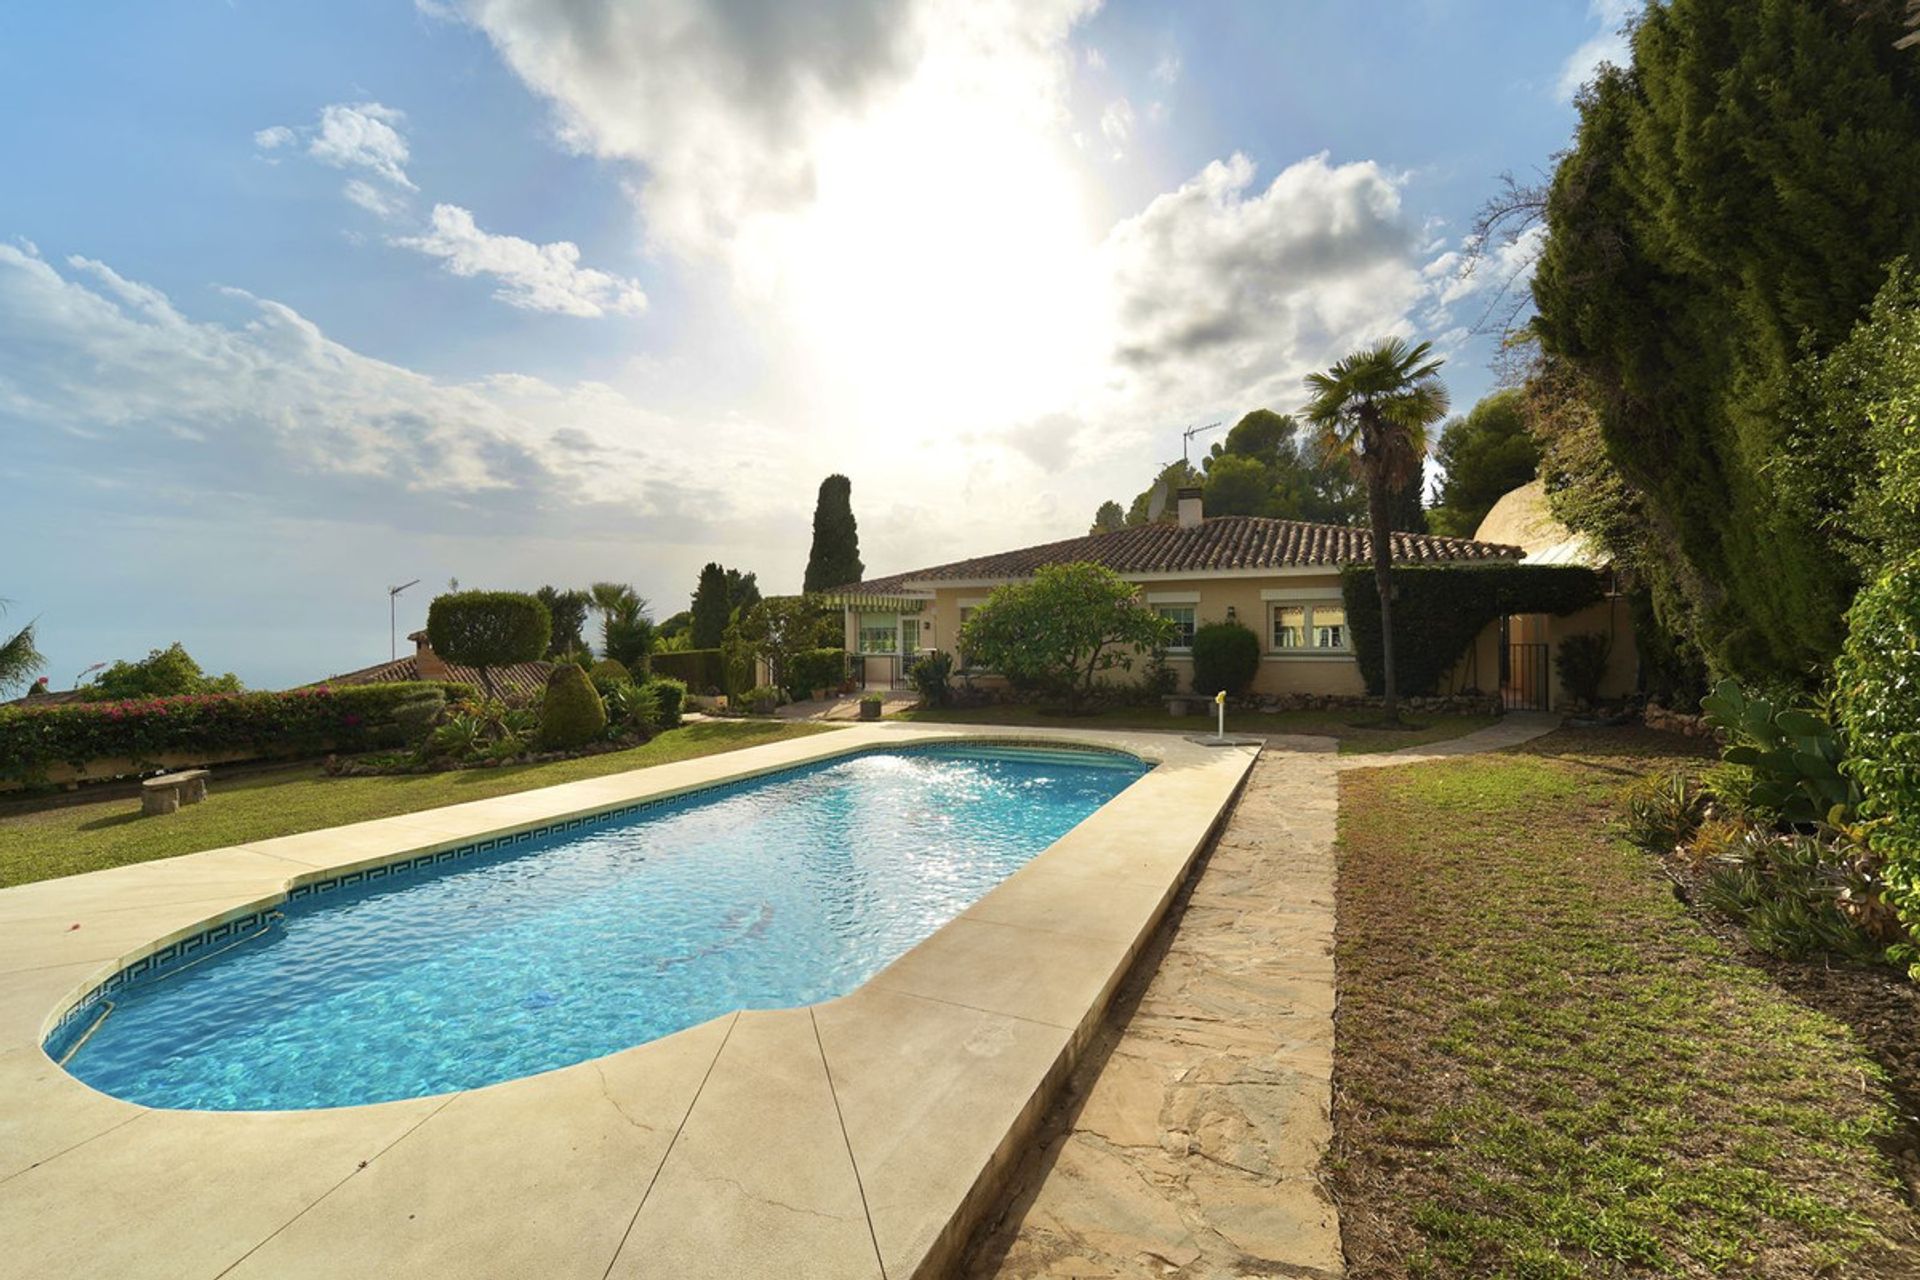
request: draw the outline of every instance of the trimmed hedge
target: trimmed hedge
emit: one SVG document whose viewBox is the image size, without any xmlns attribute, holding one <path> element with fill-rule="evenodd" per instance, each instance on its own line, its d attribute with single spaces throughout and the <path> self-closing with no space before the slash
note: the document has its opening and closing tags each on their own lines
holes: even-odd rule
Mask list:
<svg viewBox="0 0 1920 1280">
<path fill-rule="evenodd" d="M 0 780 L 30 782 L 44 778 L 51 767 L 64 764 L 78 769 L 97 761 L 130 759 L 138 767 L 152 767 L 164 756 L 214 756 L 247 749 L 267 758 L 328 750 L 356 751 L 401 745 L 403 736 L 395 715 L 399 706 L 436 696 L 451 698 L 476 696 L 477 690 L 466 684 L 406 682 L 261 692 L 0 708 Z"/>
<path fill-rule="evenodd" d="M 1465 566 L 1410 566 L 1391 569 L 1395 625 L 1398 690 L 1403 697 L 1431 694 L 1489 622 L 1508 615 L 1529 613 L 1570 614 L 1605 598 L 1599 574 L 1580 566 L 1492 564 Z M 1342 570 L 1343 592 L 1353 647 L 1370 695 L 1381 695 L 1384 686 L 1379 599 L 1372 567 L 1351 565 Z"/>
<path fill-rule="evenodd" d="M 692 693 L 704 695 L 711 690 L 722 690 L 725 686 L 724 663 L 720 649 L 696 649 L 655 653 L 651 660 L 651 669 L 655 675 L 672 677 L 684 682 Z"/>
</svg>

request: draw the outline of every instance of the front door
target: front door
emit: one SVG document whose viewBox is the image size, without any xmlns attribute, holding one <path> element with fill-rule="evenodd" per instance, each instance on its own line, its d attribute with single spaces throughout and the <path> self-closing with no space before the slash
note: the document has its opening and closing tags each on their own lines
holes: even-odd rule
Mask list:
<svg viewBox="0 0 1920 1280">
<path fill-rule="evenodd" d="M 900 683 L 905 684 L 905 674 L 915 659 L 919 648 L 920 619 L 911 617 L 903 617 L 901 621 L 901 634 L 899 659 Z"/>
</svg>

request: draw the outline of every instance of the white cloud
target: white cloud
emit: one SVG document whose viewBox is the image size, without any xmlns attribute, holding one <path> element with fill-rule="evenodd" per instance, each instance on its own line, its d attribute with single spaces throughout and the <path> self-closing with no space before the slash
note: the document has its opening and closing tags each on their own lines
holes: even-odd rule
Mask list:
<svg viewBox="0 0 1920 1280">
<path fill-rule="evenodd" d="M 1198 176 L 1113 228 L 1101 250 L 1114 288 L 1116 343 L 1113 359 L 1142 403 L 1291 407 L 1299 402 L 1303 374 L 1363 343 L 1412 331 L 1411 312 L 1432 302 L 1446 280 L 1423 275 L 1420 231 L 1402 207 L 1403 179 L 1368 161 L 1333 165 L 1324 153 L 1284 168 L 1263 190 L 1254 187 L 1255 167 L 1243 154 L 1209 164 Z"/>
<path fill-rule="evenodd" d="M 1163 86 L 1172 87 L 1179 79 L 1183 68 L 1182 60 L 1178 54 L 1169 52 L 1163 55 L 1156 63 L 1150 74 L 1151 80 Z"/>
<path fill-rule="evenodd" d="M 1061 108 L 1053 99 L 1076 57 L 1065 36 L 1098 0 L 851 0 L 835 6 L 792 4 L 729 6 L 667 0 L 636 7 L 617 0 L 460 0 L 462 15 L 487 34 L 507 63 L 532 89 L 552 102 L 561 139 L 576 150 L 640 167 L 635 187 L 647 235 L 656 244 L 693 256 L 743 250 L 764 258 L 756 245 L 781 234 L 762 223 L 809 209 L 820 192 L 823 162 L 849 148 L 926 83 L 940 82 L 956 96 L 945 105 L 953 113 L 1017 92 L 1042 122 Z M 979 177 L 964 154 L 948 158 L 954 187 Z"/>
<path fill-rule="evenodd" d="M 297 139 L 293 130 L 287 126 L 277 125 L 257 130 L 253 136 L 255 146 L 264 151 L 271 150 L 290 145 Z"/>
<path fill-rule="evenodd" d="M 397 238 L 394 243 L 440 259 L 448 271 L 460 277 L 491 276 L 500 282 L 494 297 L 524 309 L 594 318 L 610 313 L 637 313 L 646 307 L 646 298 L 638 283 L 580 265 L 580 250 L 568 240 L 541 245 L 518 237 L 488 233 L 479 228 L 468 209 L 440 203 L 434 207 L 428 231 L 422 236 Z"/>
<path fill-rule="evenodd" d="M 1556 86 L 1556 97 L 1563 102 L 1571 101 L 1584 86 L 1593 80 L 1603 65 L 1629 66 L 1632 52 L 1625 28 L 1644 10 L 1644 0 L 1590 0 L 1589 11 L 1599 30 L 1580 45 L 1563 65 Z"/>
<path fill-rule="evenodd" d="M 341 192 L 347 200 L 384 220 L 393 220 L 406 212 L 408 204 L 404 196 L 357 178 L 347 180 Z"/>
<path fill-rule="evenodd" d="M 317 128 L 309 135 L 308 156 L 338 169 L 366 169 L 393 185 L 410 191 L 416 189 L 404 170 L 410 156 L 407 142 L 395 127 L 403 118 L 402 113 L 378 103 L 332 104 L 323 108 Z"/>
<path fill-rule="evenodd" d="M 1104 71 L 1108 65 L 1104 54 L 1098 47 L 1088 46 L 1084 52 L 1084 64 L 1091 71 Z"/>
<path fill-rule="evenodd" d="M 1100 122 L 1101 133 L 1113 148 L 1114 159 L 1121 158 L 1131 137 L 1135 120 L 1133 108 L 1125 97 L 1109 102 L 1103 111 Z"/>
<path fill-rule="evenodd" d="M 599 500 L 645 501 L 645 478 L 672 474 L 671 461 L 648 444 L 664 423 L 609 389 L 589 383 L 564 388 L 515 374 L 451 383 L 365 356 L 332 340 L 292 308 L 231 289 L 223 292 L 245 309 L 238 324 L 189 319 L 164 295 L 89 258 L 69 257 L 66 275 L 26 248 L 0 244 L 0 413 L 113 442 L 110 467 L 157 490 L 170 484 L 220 502 L 232 490 L 276 508 L 322 509 L 377 493 L 402 493 L 441 509 L 509 491 L 523 513 Z"/>
</svg>

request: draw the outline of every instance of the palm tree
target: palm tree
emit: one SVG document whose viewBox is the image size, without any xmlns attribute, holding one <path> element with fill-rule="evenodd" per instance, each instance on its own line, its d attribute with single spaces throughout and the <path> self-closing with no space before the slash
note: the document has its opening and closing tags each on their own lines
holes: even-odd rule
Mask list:
<svg viewBox="0 0 1920 1280">
<path fill-rule="evenodd" d="M 1373 564 L 1380 603 L 1384 679 L 1383 715 L 1388 722 L 1398 721 L 1398 699 L 1391 606 L 1390 495 L 1418 483 L 1427 449 L 1427 429 L 1446 415 L 1450 398 L 1436 375 L 1444 360 L 1431 357 L 1431 343 L 1410 346 L 1400 339 L 1391 339 L 1350 355 L 1324 373 L 1311 373 L 1306 380 L 1313 396 L 1305 412 L 1328 456 L 1345 455 L 1366 484 Z"/>
<path fill-rule="evenodd" d="M 654 646 L 653 624 L 647 616 L 648 602 L 629 585 L 609 582 L 592 584 L 588 592 L 594 608 L 602 614 L 602 657 L 617 658 L 638 674 Z"/>
<path fill-rule="evenodd" d="M 4 692 L 43 667 L 45 661 L 34 645 L 34 623 L 29 623 L 11 637 L 0 641 L 0 692 Z M 6 601 L 0 601 L 0 613 L 4 613 Z"/>
</svg>

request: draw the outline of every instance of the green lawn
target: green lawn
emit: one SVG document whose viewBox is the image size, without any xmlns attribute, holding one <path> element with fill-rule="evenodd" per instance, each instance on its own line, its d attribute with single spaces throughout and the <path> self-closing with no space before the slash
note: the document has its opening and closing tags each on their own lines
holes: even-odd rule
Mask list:
<svg viewBox="0 0 1920 1280">
<path fill-rule="evenodd" d="M 633 749 L 551 763 L 394 777 L 328 777 L 315 764 L 296 766 L 225 782 L 216 778 L 206 801 L 166 817 L 141 819 L 137 797 L 101 802 L 0 819 L 0 887 L 444 806 L 824 732 L 829 726 L 772 720 L 691 723 Z"/>
<path fill-rule="evenodd" d="M 1335 1040 L 1335 1141 L 1328 1165 L 1353 1280 L 1422 1277 L 1883 1276 L 1920 1274 L 1915 1217 L 1877 1140 L 1898 1123 L 1880 1070 L 1848 1027 L 1794 1000 L 1706 931 L 1676 900 L 1654 863 L 1613 834 L 1622 782 L 1661 764 L 1659 738 L 1637 730 L 1554 734 L 1522 752 L 1345 774 L 1341 794 L 1337 954 L 1341 998 Z"/>
<path fill-rule="evenodd" d="M 1360 727 L 1367 720 L 1377 718 L 1377 712 L 1351 709 L 1330 711 L 1231 712 L 1225 724 L 1230 734 L 1304 734 L 1336 738 L 1342 754 L 1382 752 L 1450 739 L 1495 723 L 1496 717 L 1410 715 L 1405 717 L 1414 728 L 1383 730 Z M 1066 716 L 1026 704 L 1003 704 L 977 708 L 955 709 L 917 709 L 888 717 L 915 722 L 1165 731 L 1189 734 L 1210 732 L 1216 723 L 1214 715 L 1173 717 L 1154 707 L 1124 707 L 1107 709 L 1087 716 Z"/>
</svg>

